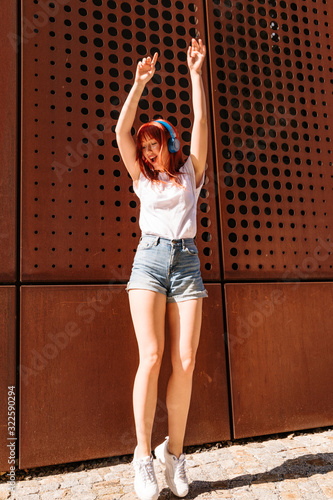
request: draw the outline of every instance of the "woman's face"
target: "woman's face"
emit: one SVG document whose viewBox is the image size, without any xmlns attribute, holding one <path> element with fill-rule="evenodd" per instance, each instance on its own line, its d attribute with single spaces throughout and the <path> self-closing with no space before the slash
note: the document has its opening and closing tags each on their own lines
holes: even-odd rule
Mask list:
<svg viewBox="0 0 333 500">
<path fill-rule="evenodd" d="M 144 157 L 155 170 L 164 170 L 165 168 L 164 166 L 168 164 L 168 160 L 169 154 L 167 148 L 161 148 L 160 144 L 155 138 L 149 137 L 145 137 L 142 141 L 142 153 Z"/>
</svg>

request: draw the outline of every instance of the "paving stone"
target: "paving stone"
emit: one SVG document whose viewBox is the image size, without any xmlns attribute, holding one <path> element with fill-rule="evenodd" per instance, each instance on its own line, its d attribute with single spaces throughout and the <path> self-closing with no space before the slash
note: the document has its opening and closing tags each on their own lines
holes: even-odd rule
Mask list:
<svg viewBox="0 0 333 500">
<path fill-rule="evenodd" d="M 228 446 L 213 446 L 207 449 L 203 447 L 199 450 L 187 454 L 187 469 L 190 485 L 190 493 L 188 498 L 199 500 L 212 500 L 221 498 L 243 500 L 328 500 L 333 498 L 333 428 L 323 432 L 319 430 L 285 437 L 271 437 L 258 442 L 253 439 Z M 56 469 L 38 468 L 38 476 L 32 471 L 18 471 L 15 493 L 10 493 L 4 476 L 0 476 L 0 500 L 13 500 L 16 494 L 18 500 L 135 500 L 135 495 L 133 490 L 134 470 L 126 456 L 112 459 L 96 461 L 96 466 L 90 461 L 78 465 L 74 471 L 72 464 L 68 465 L 69 473 L 63 467 Z M 154 462 L 156 474 L 160 488 L 160 500 L 172 500 L 176 499 L 165 483 L 164 470 Z"/>
<path fill-rule="evenodd" d="M 18 490 L 24 488 L 24 489 L 29 488 L 35 488 L 33 487 L 39 488 L 40 486 L 40 481 L 38 480 L 30 479 L 32 480 L 27 480 L 17 481 L 15 487 Z"/>
<path fill-rule="evenodd" d="M 60 483 L 60 487 L 61 489 L 65 489 L 73 487 L 79 485 L 79 480 L 75 478 L 71 477 L 67 478 L 65 477 L 63 481 Z"/>
<path fill-rule="evenodd" d="M 225 469 L 230 469 L 234 467 L 235 467 L 236 463 L 233 459 L 228 459 L 226 460 L 220 460 L 220 465 Z"/>
<path fill-rule="evenodd" d="M 80 484 L 84 484 L 86 485 L 103 481 L 103 477 L 99 474 L 90 474 L 85 477 L 78 480 Z"/>
<path fill-rule="evenodd" d="M 227 468 L 226 471 L 227 475 L 231 478 L 234 478 L 240 475 L 246 474 L 245 473 L 244 468 L 240 465 L 229 468 Z"/>
<path fill-rule="evenodd" d="M 89 486 L 83 485 L 78 485 L 71 488 L 71 492 L 74 496 L 75 495 L 90 493 L 91 490 Z"/>
<path fill-rule="evenodd" d="M 246 491 L 242 489 L 237 489 L 239 490 L 234 490 L 233 494 L 233 498 L 237 499 L 238 500 L 255 500 L 256 498 L 254 494 L 250 491 Z"/>
<path fill-rule="evenodd" d="M 27 495 L 23 494 L 20 492 L 16 494 L 15 493 L 14 499 L 17 500 L 39 500 L 40 498 L 39 494 L 35 494 Z"/>
<path fill-rule="evenodd" d="M 62 497 L 63 492 L 60 490 L 56 490 L 58 491 L 50 491 L 43 493 L 41 493 L 40 499 L 43 500 L 52 500 L 61 499 Z"/>
<path fill-rule="evenodd" d="M 94 500 L 97 498 L 96 495 L 96 494 L 89 492 L 91 493 L 87 493 L 83 494 L 81 493 L 77 495 L 73 495 L 71 498 L 71 500 Z"/>
<path fill-rule="evenodd" d="M 72 477 L 79 480 L 81 479 L 89 476 L 89 473 L 92 471 L 79 471 L 81 472 L 76 472 L 72 474 Z M 66 476 L 67 479 L 67 475 L 63 476 L 64 475 L 60 475 L 59 478 L 59 480 L 63 480 Z M 96 474 L 97 472 L 97 470 L 93 469 Z"/>
<path fill-rule="evenodd" d="M 311 452 L 313 455 L 322 456 L 328 463 L 333 464 L 333 441 L 329 443 L 320 445 L 316 445 L 311 447 Z"/>
<path fill-rule="evenodd" d="M 322 490 L 324 490 L 324 488 L 329 488 L 333 487 L 333 481 L 332 477 L 328 472 L 327 476 L 326 474 L 318 474 L 314 477 L 311 478 L 314 479 L 315 479 L 317 483 Z"/>
<path fill-rule="evenodd" d="M 213 500 L 219 498 L 225 498 L 232 499 L 234 498 L 231 492 L 229 491 L 225 491 L 221 490 L 223 491 L 216 491 L 212 492 L 211 497 L 208 498 L 211 498 Z M 203 498 L 202 496 L 201 498 Z"/>
<path fill-rule="evenodd" d="M 331 486 L 322 486 L 322 488 L 321 488 L 324 494 L 327 498 L 332 499 L 333 497 L 333 487 Z"/>
<path fill-rule="evenodd" d="M 280 493 L 278 498 L 281 500 L 300 500 L 301 497 L 297 494 L 291 492 L 285 491 L 287 492 L 282 492 Z"/>
<path fill-rule="evenodd" d="M 119 490 L 119 492 L 123 493 L 122 489 L 122 485 L 111 480 L 112 481 L 103 481 L 98 483 L 92 484 L 92 491 L 96 492 L 98 495 L 107 494 L 116 494 Z"/>
<path fill-rule="evenodd" d="M 133 494 L 129 495 L 126 495 L 126 498 L 124 495 L 116 496 L 112 496 L 111 499 L 109 495 L 98 496 L 98 500 L 121 500 L 125 499 L 125 498 L 129 500 L 129 499 L 133 500 Z"/>
<path fill-rule="evenodd" d="M 246 473 L 247 474 L 253 476 L 261 472 L 262 472 L 261 469 L 260 464 L 256 464 L 252 466 L 249 464 L 245 463 L 244 466 Z"/>
<path fill-rule="evenodd" d="M 41 484 L 40 489 L 41 492 L 50 491 L 54 491 L 58 489 L 59 489 L 60 484 L 58 480 L 54 481 L 52 481 L 43 483 Z"/>
<path fill-rule="evenodd" d="M 310 477 L 306 477 L 302 478 L 298 478 L 297 485 L 299 489 L 303 492 L 303 491 L 307 492 L 311 491 L 315 492 L 320 490 L 320 488 L 316 480 Z"/>
<path fill-rule="evenodd" d="M 271 440 L 273 441 L 268 441 L 265 447 L 265 449 L 270 451 L 272 453 L 278 453 L 287 449 L 286 444 L 279 440 Z"/>
<path fill-rule="evenodd" d="M 35 494 L 39 492 L 40 491 L 40 487 L 38 486 L 31 486 L 31 487 L 27 485 L 26 484 L 24 488 L 20 487 L 16 487 L 15 490 L 17 493 L 18 495 L 19 493 L 19 492 L 23 491 L 25 492 L 21 494 L 27 495 L 30 494 Z"/>
<path fill-rule="evenodd" d="M 333 497 L 328 497 L 320 490 L 321 491 L 311 492 L 302 492 L 302 498 L 305 500 L 325 500 L 330 499 Z"/>
<path fill-rule="evenodd" d="M 109 481 L 115 479 L 116 479 L 120 476 L 116 475 L 115 471 L 111 471 L 113 472 L 109 472 L 104 475 L 104 480 Z"/>
<path fill-rule="evenodd" d="M 279 497 L 278 493 L 274 491 L 262 488 L 255 488 L 251 487 L 251 491 L 254 495 L 256 500 L 277 500 Z"/>
</svg>

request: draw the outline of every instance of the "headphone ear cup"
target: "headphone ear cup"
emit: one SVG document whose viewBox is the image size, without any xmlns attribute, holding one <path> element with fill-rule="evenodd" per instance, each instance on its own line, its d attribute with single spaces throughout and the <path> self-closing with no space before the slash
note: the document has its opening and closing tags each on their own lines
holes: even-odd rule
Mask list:
<svg viewBox="0 0 333 500">
<path fill-rule="evenodd" d="M 179 151 L 180 147 L 180 141 L 176 138 L 170 138 L 168 141 L 168 149 L 170 153 L 175 153 Z"/>
</svg>

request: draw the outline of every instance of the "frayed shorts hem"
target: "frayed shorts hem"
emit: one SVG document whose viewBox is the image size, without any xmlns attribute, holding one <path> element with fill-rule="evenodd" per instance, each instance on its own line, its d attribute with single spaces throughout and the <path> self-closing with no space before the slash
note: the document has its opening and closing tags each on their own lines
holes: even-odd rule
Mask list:
<svg viewBox="0 0 333 500">
<path fill-rule="evenodd" d="M 179 302 L 195 299 L 208 297 L 208 293 L 206 289 L 202 290 L 203 291 L 198 291 L 192 294 L 183 294 L 168 296 L 166 290 L 162 288 L 157 290 L 157 287 L 146 285 L 139 284 L 135 285 L 134 283 L 128 283 L 126 289 L 127 293 L 131 290 L 136 289 L 147 290 L 160 293 L 166 296 L 166 303 Z"/>
</svg>

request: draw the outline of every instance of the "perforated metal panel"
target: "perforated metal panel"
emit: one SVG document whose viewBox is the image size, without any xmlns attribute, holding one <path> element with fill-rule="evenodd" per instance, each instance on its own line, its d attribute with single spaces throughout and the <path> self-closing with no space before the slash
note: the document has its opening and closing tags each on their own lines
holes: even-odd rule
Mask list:
<svg viewBox="0 0 333 500">
<path fill-rule="evenodd" d="M 23 16 L 35 24 L 34 35 L 23 48 L 23 127 L 22 200 L 23 214 L 22 237 L 22 279 L 31 281 L 62 280 L 70 281 L 107 280 L 114 282 L 124 282 L 128 279 L 139 235 L 138 219 L 139 201 L 133 192 L 132 183 L 121 161 L 115 138 L 114 128 L 122 105 L 133 83 L 137 61 L 147 54 L 158 50 L 160 54 L 158 70 L 140 102 L 135 127 L 160 115 L 174 124 L 180 132 L 185 156 L 189 154 L 190 134 L 193 117 L 189 76 L 186 61 L 186 52 L 192 36 L 204 35 L 204 15 L 202 2 L 148 0 L 133 2 L 62 0 L 43 8 L 37 0 L 23 2 Z M 210 149 L 206 182 L 211 187 L 203 189 L 199 203 L 198 226 L 198 242 L 204 279 L 215 280 L 220 279 L 212 153 Z"/>
<path fill-rule="evenodd" d="M 238 279 L 312 279 L 332 277 L 333 221 L 332 198 L 333 179 L 332 158 L 332 119 L 333 115 L 332 82 L 332 33 L 333 5 L 325 0 L 309 1 L 245 0 L 215 0 L 207 2 L 213 89 L 216 145 L 223 239 L 224 277 L 229 280 Z"/>
<path fill-rule="evenodd" d="M 13 283 L 16 279 L 16 258 L 17 204 L 17 166 L 18 156 L 17 149 L 18 145 L 17 110 L 18 97 L 17 92 L 17 71 L 19 43 L 17 35 L 17 14 L 16 5 L 11 2 L 4 2 L 1 6 L 0 31 L 0 48 L 1 52 L 0 73 L 0 106 L 2 119 L 0 125 L 0 166 L 1 170 L 0 185 L 0 281 Z"/>
</svg>

